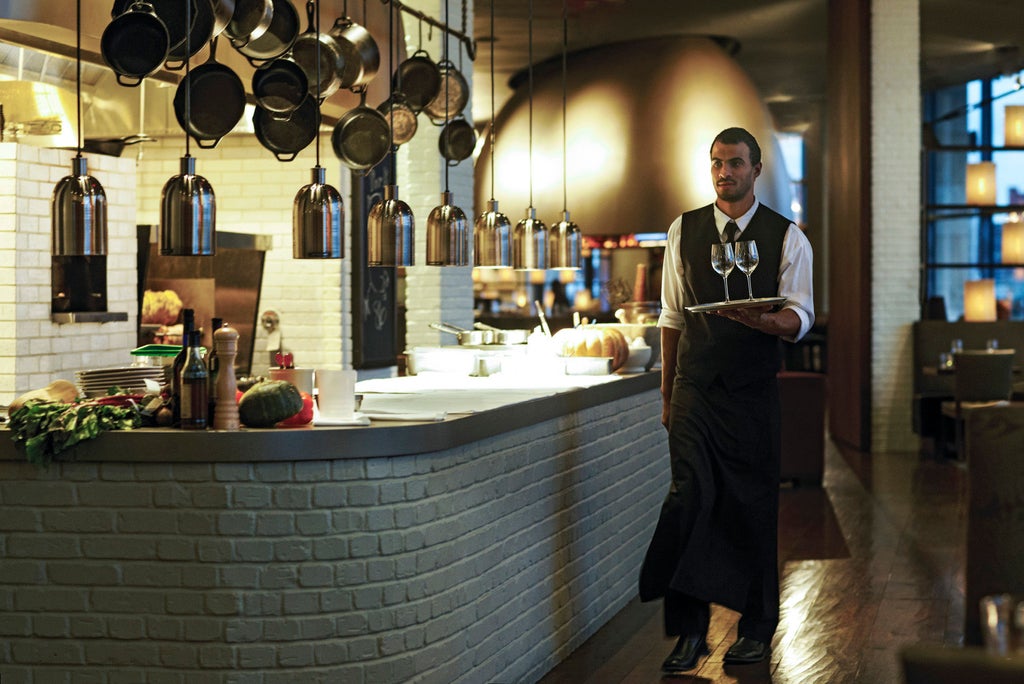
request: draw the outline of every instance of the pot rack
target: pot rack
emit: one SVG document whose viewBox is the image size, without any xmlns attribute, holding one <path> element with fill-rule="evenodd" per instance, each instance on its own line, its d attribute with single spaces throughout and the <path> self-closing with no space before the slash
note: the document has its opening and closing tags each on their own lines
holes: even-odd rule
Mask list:
<svg viewBox="0 0 1024 684">
<path fill-rule="evenodd" d="M 470 37 L 465 32 L 466 17 L 465 10 L 465 0 L 463 2 L 463 30 L 459 31 L 452 28 L 446 24 L 426 14 L 419 10 L 409 7 L 399 0 L 381 0 L 382 4 L 391 4 L 400 10 L 442 31 L 459 40 L 465 47 L 468 56 L 471 61 L 475 61 L 476 49 L 476 41 Z"/>
</svg>

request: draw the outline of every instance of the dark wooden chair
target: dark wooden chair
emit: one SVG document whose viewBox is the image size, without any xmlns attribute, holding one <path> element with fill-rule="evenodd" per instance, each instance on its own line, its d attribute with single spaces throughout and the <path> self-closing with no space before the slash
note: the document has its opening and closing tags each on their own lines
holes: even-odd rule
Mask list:
<svg viewBox="0 0 1024 684">
<path fill-rule="evenodd" d="M 947 456 L 952 450 L 958 458 L 964 458 L 964 423 L 968 413 L 978 408 L 1009 401 L 1013 391 L 1013 365 L 1015 353 L 1013 349 L 995 350 L 971 350 L 954 353 L 955 382 L 953 401 L 944 401 L 941 406 L 943 426 L 938 444 L 940 455 Z"/>
</svg>

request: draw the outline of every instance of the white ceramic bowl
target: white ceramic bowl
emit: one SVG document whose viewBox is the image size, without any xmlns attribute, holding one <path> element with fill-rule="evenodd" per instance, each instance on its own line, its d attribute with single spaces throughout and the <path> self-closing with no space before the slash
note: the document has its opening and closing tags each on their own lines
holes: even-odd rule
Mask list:
<svg viewBox="0 0 1024 684">
<path fill-rule="evenodd" d="M 653 349 L 649 346 L 631 346 L 629 352 L 629 356 L 625 364 L 619 370 L 620 373 L 639 373 L 649 369 L 649 365 Z"/>
</svg>

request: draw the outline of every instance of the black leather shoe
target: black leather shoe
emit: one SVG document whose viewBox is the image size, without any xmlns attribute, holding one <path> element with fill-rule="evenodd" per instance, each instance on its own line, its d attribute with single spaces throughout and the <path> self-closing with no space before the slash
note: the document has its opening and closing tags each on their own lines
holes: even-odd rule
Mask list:
<svg viewBox="0 0 1024 684">
<path fill-rule="evenodd" d="M 662 672 L 666 674 L 674 674 L 684 672 L 695 668 L 701 655 L 705 655 L 709 652 L 704 635 L 684 635 L 679 637 L 676 645 L 671 653 L 662 665 Z"/>
<path fill-rule="evenodd" d="M 723 658 L 724 663 L 729 664 L 749 664 L 759 662 L 767 658 L 770 653 L 770 647 L 763 642 L 746 637 L 739 637 L 735 643 L 728 649 Z"/>
</svg>

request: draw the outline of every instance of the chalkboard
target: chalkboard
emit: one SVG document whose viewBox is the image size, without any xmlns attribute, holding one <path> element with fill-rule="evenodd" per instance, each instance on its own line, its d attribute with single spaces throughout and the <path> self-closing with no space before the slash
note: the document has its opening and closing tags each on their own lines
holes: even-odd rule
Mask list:
<svg viewBox="0 0 1024 684">
<path fill-rule="evenodd" d="M 353 304 L 352 308 L 353 330 L 353 367 L 357 369 L 379 368 L 397 365 L 396 316 L 396 268 L 387 266 L 368 266 L 366 232 L 368 215 L 371 207 L 383 198 L 384 188 L 390 177 L 391 160 L 389 156 L 369 171 L 352 173 L 353 203 L 352 275 Z"/>
</svg>

